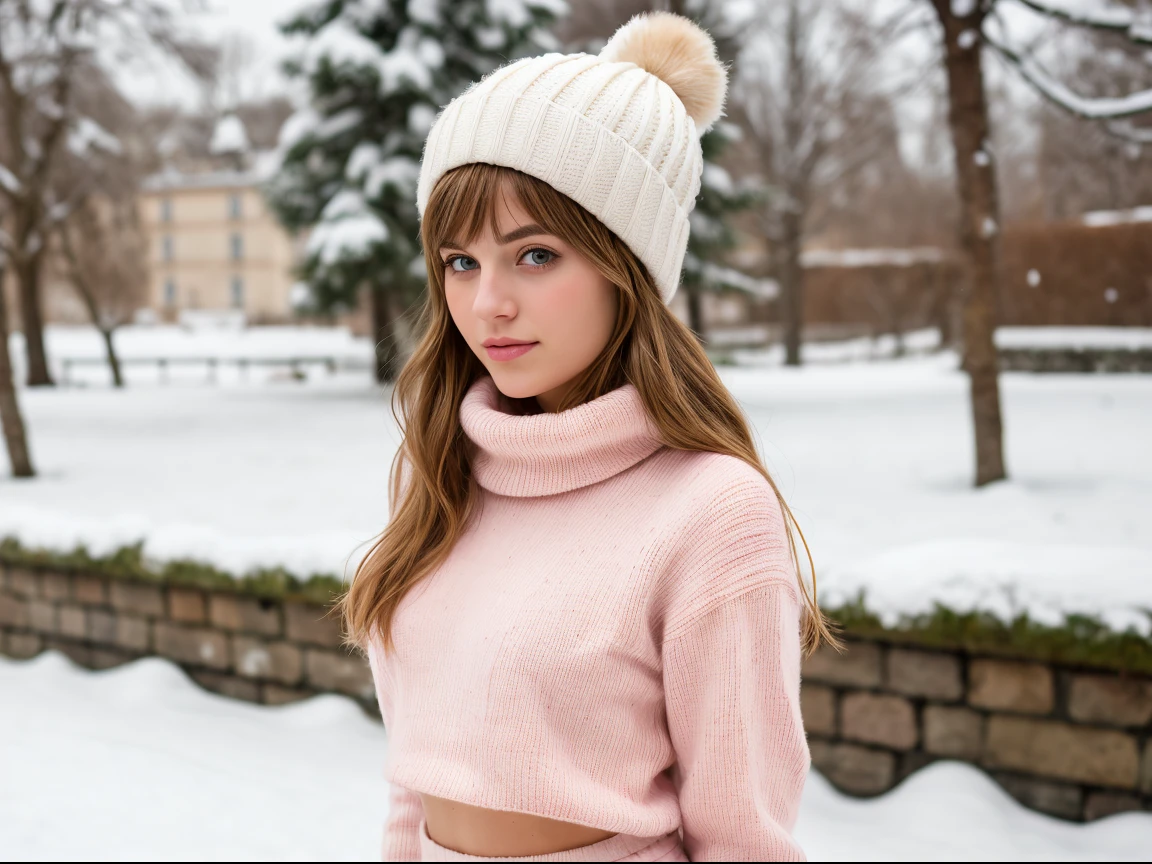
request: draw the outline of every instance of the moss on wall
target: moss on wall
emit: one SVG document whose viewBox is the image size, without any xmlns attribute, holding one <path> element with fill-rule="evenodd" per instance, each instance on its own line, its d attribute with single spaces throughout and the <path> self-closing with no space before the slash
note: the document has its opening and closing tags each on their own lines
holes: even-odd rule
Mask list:
<svg viewBox="0 0 1152 864">
<path fill-rule="evenodd" d="M 1088 616 L 1069 615 L 1059 627 L 1041 623 L 1023 614 L 1008 623 L 986 613 L 959 613 L 938 605 L 932 613 L 903 619 L 893 626 L 886 626 L 861 597 L 855 603 L 824 611 L 838 623 L 844 637 L 1059 663 L 1152 673 L 1152 638 L 1132 630 L 1118 633 L 1099 620 Z M 0 540 L 0 564 L 13 566 L 185 586 L 216 591 L 228 591 L 265 598 L 294 599 L 329 605 L 345 588 L 343 580 L 329 573 L 299 577 L 282 568 L 257 569 L 238 576 L 194 560 L 150 561 L 143 556 L 142 543 L 123 547 L 108 556 L 94 556 L 81 546 L 70 552 L 29 549 L 12 537 Z"/>
<path fill-rule="evenodd" d="M 1131 629 L 1125 632 L 1116 631 L 1097 618 L 1083 615 L 1066 615 L 1063 624 L 1055 626 L 1034 621 L 1024 612 L 1008 623 L 984 612 L 957 612 L 939 605 L 929 614 L 902 617 L 895 626 L 886 626 L 861 598 L 854 604 L 824 611 L 840 624 L 844 636 L 886 642 L 1026 659 L 1076 666 L 1080 665 L 1152 673 L 1152 638 Z"/>
<path fill-rule="evenodd" d="M 124 579 L 185 586 L 217 591 L 227 591 L 266 598 L 305 600 L 326 604 L 332 602 L 344 589 L 344 583 L 339 577 L 329 574 L 315 574 L 301 578 L 282 568 L 261 568 L 237 576 L 200 561 L 183 559 L 154 562 L 147 560 L 143 554 L 142 543 L 125 546 L 106 556 L 94 556 L 81 546 L 69 552 L 27 548 L 14 538 L 0 539 L 0 564 L 70 573 L 87 573 L 114 579 Z"/>
</svg>

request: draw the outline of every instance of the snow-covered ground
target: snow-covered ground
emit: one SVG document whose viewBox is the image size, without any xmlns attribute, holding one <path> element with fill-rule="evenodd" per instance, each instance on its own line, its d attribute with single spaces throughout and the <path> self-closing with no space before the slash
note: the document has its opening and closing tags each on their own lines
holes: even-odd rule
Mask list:
<svg viewBox="0 0 1152 864">
<path fill-rule="evenodd" d="M 1152 375 L 1002 375 L 1009 482 L 976 491 L 970 487 L 973 460 L 967 382 L 949 353 L 897 361 L 817 365 L 797 370 L 768 366 L 722 366 L 721 376 L 746 410 L 768 465 L 785 492 L 813 548 L 823 600 L 836 601 L 866 587 L 870 606 L 889 615 L 928 610 L 939 599 L 958 609 L 981 607 L 1006 615 L 1022 607 L 1051 622 L 1065 611 L 1100 614 L 1116 626 L 1150 630 L 1152 544 L 1147 522 L 1152 502 Z M 318 373 L 305 383 L 278 378 L 212 387 L 201 382 L 139 383 L 120 392 L 101 386 L 20 391 L 39 477 L 29 483 L 0 479 L 0 536 L 13 535 L 28 545 L 67 550 L 82 542 L 97 554 L 144 538 L 146 552 L 158 558 L 194 557 L 234 572 L 281 564 L 299 574 L 348 571 L 387 518 L 386 480 L 398 437 L 384 391 L 363 372 Z"/>
<path fill-rule="evenodd" d="M 169 662 L 153 657 L 100 673 L 82 670 L 56 652 L 23 663 L 0 658 L 0 694 L 20 711 L 0 711 L 0 860 L 365 860 L 379 860 L 379 842 L 388 804 L 382 771 L 387 745 L 384 729 L 366 718 L 350 699 L 330 695 L 283 707 L 253 706 L 200 690 Z M 807 784 L 796 834 L 811 860 L 877 861 L 1030 860 L 1146 860 L 1152 845 L 1152 814 L 1122 814 L 1086 826 L 1061 822 L 1022 808 L 979 771 L 962 763 L 941 762 L 922 770 L 883 797 L 861 802 L 839 794 L 816 772 Z"/>
<path fill-rule="evenodd" d="M 345 327 L 259 327 L 235 329 L 164 325 L 124 327 L 115 335 L 119 356 L 128 359 L 249 358 L 331 358 L 343 367 L 364 367 L 374 362 L 371 340 L 352 336 Z M 1124 327 L 1000 327 L 996 332 L 996 345 L 1006 348 L 1085 348 L 1152 349 L 1152 328 Z M 804 359 L 811 363 L 840 363 L 888 357 L 894 353 L 896 341 L 890 334 L 874 338 L 859 338 L 804 344 Z M 47 351 L 56 371 L 64 360 L 104 360 L 104 343 L 93 328 L 52 326 L 46 330 Z M 762 324 L 725 328 L 713 334 L 714 345 L 746 344 L 767 338 L 767 330 Z M 776 345 L 769 348 L 739 350 L 732 356 L 749 365 L 781 365 L 783 346 Z M 904 335 L 905 350 L 921 354 L 938 348 L 940 334 L 934 329 L 912 331 Z M 103 386 L 108 380 L 107 368 L 87 365 L 69 370 L 71 381 Z M 178 367 L 168 373 L 176 380 L 205 382 L 204 367 Z M 128 366 L 128 378 L 142 383 L 157 381 L 155 367 Z M 21 334 L 12 334 L 9 345 L 16 365 L 22 365 L 24 349 Z M 224 380 L 233 380 L 233 364 L 222 366 Z"/>
<path fill-rule="evenodd" d="M 115 334 L 118 355 L 124 362 L 123 374 L 130 384 L 157 384 L 163 380 L 193 384 L 208 383 L 208 365 L 203 361 L 214 359 L 221 361 L 215 374 L 220 383 L 256 383 L 286 379 L 287 365 L 268 367 L 256 366 L 242 372 L 234 360 L 273 360 L 334 361 L 338 367 L 370 371 L 374 353 L 371 341 L 353 336 L 345 327 L 255 327 L 249 328 L 201 327 L 189 328 L 173 325 L 124 327 Z M 70 386 L 106 386 L 110 380 L 102 338 L 94 328 L 53 326 L 46 329 L 46 348 L 54 376 Z M 23 375 L 24 349 L 22 336 L 17 333 L 10 337 L 10 351 L 20 379 Z M 325 374 L 322 362 L 303 363 L 300 371 L 310 376 Z M 142 364 L 138 361 L 170 360 L 172 365 L 162 372 L 154 362 Z"/>
<path fill-rule="evenodd" d="M 1128 327 L 1000 327 L 995 332 L 996 347 L 1007 349 L 1033 349 L 1037 350 L 1068 349 L 1152 350 L 1152 328 Z M 863 337 L 822 342 L 810 342 L 801 347 L 805 363 L 842 363 L 891 358 L 896 354 L 897 341 L 892 334 L 884 334 L 875 338 Z M 712 334 L 711 342 L 717 349 L 729 345 L 748 345 L 767 338 L 767 329 L 763 324 L 723 329 Z M 748 365 L 781 365 L 784 357 L 784 346 L 776 344 L 766 348 L 738 349 L 731 354 L 738 362 Z M 906 353 L 925 353 L 939 348 L 939 330 L 923 329 L 904 333 L 903 347 Z"/>
<path fill-rule="evenodd" d="M 252 327 L 235 329 L 209 326 L 188 328 L 174 325 L 153 326 L 128 326 L 115 332 L 116 347 L 121 357 L 205 357 L 332 356 L 366 360 L 372 357 L 372 345 L 367 339 L 354 337 L 346 327 Z M 46 345 L 50 360 L 57 362 L 65 358 L 104 358 L 104 347 L 100 334 L 92 327 L 49 326 L 46 330 Z M 14 362 L 22 361 L 23 345 L 21 334 L 15 332 L 9 339 Z"/>
</svg>

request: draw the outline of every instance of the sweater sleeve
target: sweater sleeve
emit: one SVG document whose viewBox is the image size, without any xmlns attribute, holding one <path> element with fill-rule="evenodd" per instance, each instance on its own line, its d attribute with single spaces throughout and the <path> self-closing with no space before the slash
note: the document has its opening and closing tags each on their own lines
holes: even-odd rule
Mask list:
<svg viewBox="0 0 1152 864">
<path fill-rule="evenodd" d="M 389 807 L 384 826 L 381 861 L 421 861 L 419 834 L 420 825 L 423 815 L 422 801 L 416 793 L 389 781 Z M 367 654 L 376 692 L 377 699 L 386 733 L 391 738 L 393 727 L 393 708 L 388 678 L 385 667 L 378 656 L 379 644 L 369 644 Z"/>
<path fill-rule="evenodd" d="M 767 584 L 720 602 L 664 644 L 664 677 L 668 722 L 677 762 L 673 775 L 679 796 L 685 850 L 692 861 L 804 861 L 806 856 L 792 835 L 810 758 L 799 706 L 800 649 L 798 600 L 790 585 Z"/>
<path fill-rule="evenodd" d="M 390 783 L 389 811 L 385 826 L 381 861 L 421 861 L 419 837 L 420 823 L 423 817 L 422 802 L 417 794 L 405 788 Z"/>
<path fill-rule="evenodd" d="M 685 849 L 692 861 L 802 860 L 806 857 L 792 835 L 810 759 L 800 708 L 800 641 L 801 597 L 783 511 L 772 485 L 751 466 L 725 458 L 719 465 L 725 481 L 703 502 L 681 533 L 663 634 L 663 671 L 667 719 L 677 763 L 672 774 L 679 796 Z"/>
</svg>

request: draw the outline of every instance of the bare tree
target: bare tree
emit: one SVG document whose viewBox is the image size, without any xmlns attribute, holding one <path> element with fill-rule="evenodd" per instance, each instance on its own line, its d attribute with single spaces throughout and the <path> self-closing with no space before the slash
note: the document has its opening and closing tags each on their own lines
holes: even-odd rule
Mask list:
<svg viewBox="0 0 1152 864">
<path fill-rule="evenodd" d="M 123 378 L 114 347 L 113 331 L 129 322 L 145 300 L 148 278 L 148 244 L 137 215 L 137 199 L 141 178 L 153 163 L 154 142 L 139 133 L 138 113 L 98 66 L 88 66 L 78 80 L 73 100 L 77 114 L 85 119 L 85 128 L 101 130 L 88 143 L 75 140 L 59 157 L 50 192 L 59 203 L 48 240 L 51 246 L 47 264 L 73 287 L 104 342 L 114 385 L 123 387 Z"/>
<path fill-rule="evenodd" d="M 563 44 L 579 50 L 584 50 L 595 53 L 606 43 L 614 31 L 633 16 L 659 7 L 661 0 L 594 0 L 583 0 L 579 3 L 571 4 L 570 12 L 556 23 L 554 30 L 556 36 Z"/>
<path fill-rule="evenodd" d="M 28 448 L 25 427 L 17 398 L 9 350 L 9 334 L 7 300 L 2 289 L 5 280 L 6 260 L 4 253 L 0 249 L 0 422 L 13 475 L 17 477 L 33 477 L 34 473 Z"/>
<path fill-rule="evenodd" d="M 800 258 L 820 189 L 843 183 L 893 143 L 889 112 L 875 111 L 877 103 L 887 100 L 900 85 L 887 80 L 880 69 L 886 47 L 903 34 L 899 17 L 877 23 L 838 0 L 759 0 L 755 13 L 746 23 L 745 39 L 737 61 L 730 117 L 742 127 L 745 141 L 760 177 L 774 192 L 761 214 L 760 227 L 770 249 L 780 287 L 787 364 L 799 366 L 803 321 L 803 271 Z"/>
<path fill-rule="evenodd" d="M 253 74 L 257 53 L 256 45 L 253 39 L 242 32 L 235 31 L 225 35 L 220 43 L 211 74 L 204 82 L 203 95 L 206 109 L 212 114 L 218 115 L 232 111 L 248 99 L 246 89 L 258 84 L 260 76 Z"/>
<path fill-rule="evenodd" d="M 987 45 L 1042 96 L 1079 118 L 1106 122 L 1117 135 L 1129 131 L 1128 119 L 1152 111 L 1152 90 L 1139 90 L 1120 97 L 1094 98 L 1078 94 L 1049 72 L 1038 56 L 1045 43 L 1025 48 L 1013 43 L 999 13 L 1001 5 L 1015 3 L 1046 21 L 1123 38 L 1134 44 L 1152 44 L 1152 32 L 1143 16 L 1150 12 L 1143 1 L 1131 5 L 1145 8 L 1128 9 L 1114 6 L 1105 10 L 1077 11 L 1042 0 L 929 0 L 939 22 L 949 97 L 949 124 L 953 144 L 956 178 L 961 204 L 960 239 L 967 268 L 963 315 L 964 367 L 969 376 L 976 449 L 976 486 L 1006 478 L 997 355 L 994 343 L 995 312 L 999 283 L 999 241 L 1000 209 L 994 159 L 989 142 L 989 122 L 982 46 Z"/>
<path fill-rule="evenodd" d="M 999 272 L 999 235 L 1000 215 L 994 164 L 990 155 L 988 109 L 978 32 L 983 14 L 976 0 L 931 0 L 942 24 L 943 53 L 949 92 L 949 125 L 953 146 L 956 178 L 961 201 L 960 242 L 968 267 L 963 312 L 963 366 L 968 375 L 976 445 L 976 486 L 1006 477 L 1002 444 L 1002 424 L 997 355 L 994 340 L 994 314 Z M 965 17 L 955 14 L 953 10 L 970 11 Z"/>
<path fill-rule="evenodd" d="M 59 187 L 54 183 L 64 151 L 80 152 L 108 142 L 107 133 L 77 108 L 76 95 L 83 88 L 85 76 L 95 69 L 106 70 L 143 50 L 158 49 L 179 58 L 197 75 L 205 72 L 213 52 L 178 37 L 173 7 L 159 0 L 120 0 L 114 4 L 98 0 L 0 0 L 0 201 L 6 205 L 9 230 L 0 233 L 0 248 L 7 253 L 15 276 L 28 355 L 28 385 L 52 385 L 44 346 L 40 286 L 49 234 L 71 205 L 54 197 Z"/>
<path fill-rule="evenodd" d="M 136 311 L 145 301 L 147 289 L 147 241 L 140 225 L 134 197 L 119 195 L 115 197 L 88 197 L 72 210 L 69 217 L 57 223 L 57 232 L 65 275 L 80 297 L 94 325 L 101 333 L 114 385 L 123 388 L 124 382 L 114 343 L 114 331 L 131 321 Z"/>
</svg>

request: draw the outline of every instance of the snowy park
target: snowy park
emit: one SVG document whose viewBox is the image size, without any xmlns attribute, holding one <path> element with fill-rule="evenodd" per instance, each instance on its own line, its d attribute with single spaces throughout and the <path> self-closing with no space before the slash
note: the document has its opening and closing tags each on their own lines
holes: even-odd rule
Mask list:
<svg viewBox="0 0 1152 864">
<path fill-rule="evenodd" d="M 864 592 L 867 607 L 891 621 L 944 604 L 955 611 L 982 610 L 1008 621 L 1023 610 L 1040 622 L 1059 625 L 1066 613 L 1095 615 L 1114 629 L 1152 633 L 1147 576 L 1152 570 L 1152 536 L 1146 527 L 1152 508 L 1152 378 L 1136 375 L 1003 375 L 1007 455 L 1012 480 L 979 490 L 971 487 L 972 442 L 966 380 L 952 351 L 876 362 L 835 362 L 828 346 L 811 346 L 827 361 L 792 370 L 754 352 L 719 372 L 745 411 L 767 465 L 788 499 L 812 548 L 822 602 L 835 606 Z M 141 541 L 151 559 L 197 559 L 238 576 L 253 568 L 280 566 L 303 578 L 316 573 L 348 576 L 387 516 L 387 473 L 400 437 L 389 408 L 390 389 L 373 384 L 364 368 L 372 346 L 341 331 L 266 328 L 263 332 L 167 336 L 171 354 L 281 357 L 290 343 L 301 355 L 337 356 L 355 367 L 347 371 L 307 368 L 302 380 L 274 371 L 207 384 L 202 369 L 188 368 L 163 385 L 148 367 L 123 391 L 108 387 L 106 369 L 93 369 L 85 385 L 22 393 L 42 474 L 36 482 L 10 484 L 0 499 L 0 534 L 18 538 L 27 547 L 66 551 L 82 546 L 97 557 Z M 59 357 L 98 356 L 98 340 L 86 330 L 50 330 L 50 345 Z M 161 334 L 142 328 L 121 334 L 124 357 L 153 356 Z"/>
<path fill-rule="evenodd" d="M 711 709 L 759 707 L 752 672 L 787 682 L 791 741 L 806 735 L 811 763 L 794 834 L 810 861 L 1152 861 L 1152 0 L 303 0 L 204 3 L 157 0 L 0 1 L 0 860 L 377 860 L 409 710 L 380 723 L 381 684 L 425 704 L 435 688 L 384 675 L 348 644 L 333 605 L 388 522 L 391 468 L 403 435 L 392 402 L 397 372 L 414 358 L 421 388 L 451 375 L 427 361 L 450 326 L 479 352 L 531 337 L 554 359 L 590 343 L 584 275 L 614 287 L 620 362 L 650 401 L 701 362 L 697 339 L 748 423 L 756 448 L 802 531 L 801 574 L 844 642 L 805 652 L 752 650 L 744 623 L 738 674 L 692 679 L 702 753 L 739 736 L 783 739 L 775 720 L 726 726 Z M 630 532 L 645 546 L 641 577 L 691 598 L 693 618 L 634 590 L 659 624 L 636 628 L 646 682 L 676 669 L 669 621 L 694 626 L 728 600 L 753 598 L 746 555 L 707 557 L 708 592 L 647 564 L 682 568 L 704 519 Z M 404 571 L 460 514 L 430 513 L 381 572 L 373 615 L 412 588 Z M 506 196 L 511 178 L 531 219 L 476 236 L 466 211 Z M 534 594 L 542 583 L 495 529 L 467 539 L 496 538 L 494 601 L 508 601 L 506 574 L 517 566 Z M 524 541 L 569 576 L 573 558 L 555 552 L 566 510 Z M 511 636 L 462 642 L 457 627 L 435 645 L 514 646 L 531 607 L 507 602 Z M 564 718 L 595 734 L 594 709 L 642 705 L 597 691 Z M 714 433 L 737 438 L 699 388 L 665 416 L 687 418 L 697 404 Z M 748 757 L 757 808 L 769 809 L 779 765 Z M 673 738 L 675 686 L 653 705 L 646 732 Z M 516 664 L 517 708 L 557 711 Z M 748 530 L 742 483 L 724 508 L 741 519 L 724 547 L 767 533 Z M 708 771 L 689 741 L 672 746 L 687 773 Z M 629 563 L 619 543 L 594 560 L 582 535 L 579 559 Z M 469 666 L 441 655 L 428 681 Z M 636 660 L 613 634 L 610 659 Z M 539 384 L 539 408 L 565 387 Z M 597 624 L 622 620 L 590 604 Z M 571 627 L 585 656 L 589 627 Z M 477 592 L 471 557 L 462 584 Z"/>
</svg>

